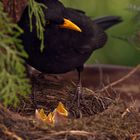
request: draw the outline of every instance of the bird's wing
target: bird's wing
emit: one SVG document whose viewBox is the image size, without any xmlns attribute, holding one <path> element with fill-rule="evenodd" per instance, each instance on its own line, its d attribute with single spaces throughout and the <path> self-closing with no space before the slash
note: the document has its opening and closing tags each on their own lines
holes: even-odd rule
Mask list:
<svg viewBox="0 0 140 140">
<path fill-rule="evenodd" d="M 104 46 L 104 45 L 107 40 L 107 36 L 105 32 L 104 32 L 102 28 L 101 28 L 97 25 L 93 24 L 94 34 L 94 35 L 89 38 L 86 39 L 88 39 L 88 43 L 87 40 L 84 45 L 82 44 L 78 46 L 77 45 L 74 49 L 78 52 L 76 53 L 85 54 L 86 54 L 91 52 Z"/>
</svg>

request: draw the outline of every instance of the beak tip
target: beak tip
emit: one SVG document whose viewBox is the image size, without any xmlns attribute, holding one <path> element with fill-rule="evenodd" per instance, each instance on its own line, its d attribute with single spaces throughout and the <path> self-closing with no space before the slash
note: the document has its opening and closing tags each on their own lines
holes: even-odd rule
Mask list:
<svg viewBox="0 0 140 140">
<path fill-rule="evenodd" d="M 80 32 L 82 32 L 81 28 L 79 31 Z"/>
</svg>

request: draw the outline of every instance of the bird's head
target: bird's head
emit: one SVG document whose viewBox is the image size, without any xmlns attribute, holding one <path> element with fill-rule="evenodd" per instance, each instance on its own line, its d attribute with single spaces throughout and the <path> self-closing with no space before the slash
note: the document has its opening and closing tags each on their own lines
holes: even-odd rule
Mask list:
<svg viewBox="0 0 140 140">
<path fill-rule="evenodd" d="M 47 11 L 44 13 L 46 13 L 45 15 L 48 21 L 49 26 L 50 25 L 54 25 L 61 29 L 63 28 L 66 29 L 73 30 L 78 32 L 82 32 L 82 31 L 78 25 L 77 25 L 69 19 L 65 18 L 63 15 L 65 11 L 65 8 L 63 4 L 57 0 L 46 0 L 44 4 L 47 5 Z"/>
<path fill-rule="evenodd" d="M 82 32 L 81 28 L 69 19 L 62 16 L 57 15 L 56 17 L 52 15 L 51 16 L 47 16 L 47 20 L 49 25 L 53 25 L 56 26 L 61 29 L 67 29 L 72 30 L 78 32 Z"/>
</svg>

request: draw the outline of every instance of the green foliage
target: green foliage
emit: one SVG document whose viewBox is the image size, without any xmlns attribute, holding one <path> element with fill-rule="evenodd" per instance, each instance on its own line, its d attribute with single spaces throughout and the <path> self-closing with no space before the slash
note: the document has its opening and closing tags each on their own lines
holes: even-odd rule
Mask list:
<svg viewBox="0 0 140 140">
<path fill-rule="evenodd" d="M 136 48 L 136 49 L 140 51 L 140 1 L 134 0 L 136 1 L 132 1 L 129 7 L 129 10 L 134 13 L 135 13 L 135 16 L 133 17 L 133 21 L 137 28 L 134 34 L 128 38 L 128 42 L 131 42 Z"/>
<path fill-rule="evenodd" d="M 29 11 L 30 23 L 30 29 L 32 32 L 32 18 L 34 17 L 36 18 L 36 22 L 37 36 L 41 41 L 41 50 L 43 50 L 44 46 L 44 29 L 45 31 L 44 27 L 46 22 L 45 20 L 45 16 L 42 8 L 46 8 L 44 9 L 48 8 L 44 5 L 45 4 L 39 3 L 33 0 L 29 0 L 29 5 L 28 3 L 29 7 Z"/>
<path fill-rule="evenodd" d="M 23 50 L 21 43 L 22 42 L 18 39 L 17 38 L 20 34 L 22 32 L 17 25 L 12 23 L 10 19 L 7 15 L 3 10 L 3 6 L 1 2 L 0 3 L 0 100 L 4 102 L 5 105 L 13 104 L 11 105 L 16 106 L 19 101 L 18 97 L 19 95 L 24 96 L 28 93 L 30 92 L 30 88 L 28 79 L 26 77 L 24 63 L 23 57 L 27 57 L 26 53 Z"/>
</svg>

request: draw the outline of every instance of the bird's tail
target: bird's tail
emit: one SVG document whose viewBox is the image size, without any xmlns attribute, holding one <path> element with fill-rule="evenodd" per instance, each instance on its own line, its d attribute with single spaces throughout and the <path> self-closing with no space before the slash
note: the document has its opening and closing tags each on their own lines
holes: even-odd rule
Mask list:
<svg viewBox="0 0 140 140">
<path fill-rule="evenodd" d="M 123 21 L 122 20 L 121 17 L 117 16 L 108 16 L 99 18 L 93 20 L 94 23 L 97 24 L 105 30 L 109 28 L 114 25 L 119 23 Z"/>
</svg>

